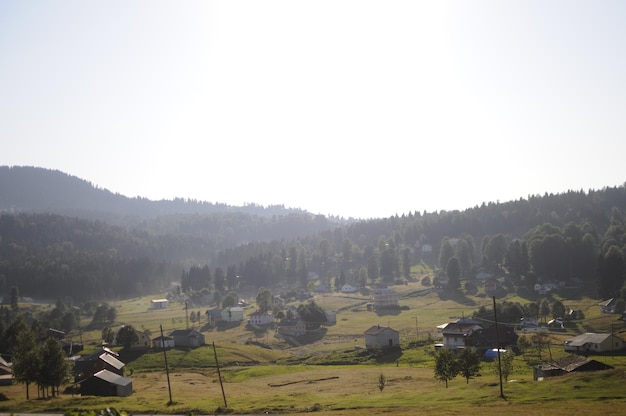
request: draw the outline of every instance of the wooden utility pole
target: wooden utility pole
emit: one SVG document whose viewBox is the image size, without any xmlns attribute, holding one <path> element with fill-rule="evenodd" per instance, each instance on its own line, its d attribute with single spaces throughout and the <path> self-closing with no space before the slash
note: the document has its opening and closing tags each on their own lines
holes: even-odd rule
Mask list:
<svg viewBox="0 0 626 416">
<path fill-rule="evenodd" d="M 222 380 L 217 354 L 215 344 L 214 342 L 212 343 L 213 347 L 214 353 L 217 371 L 221 389 L 224 403 L 224 407 L 226 408 L 228 407 L 225 393 Z"/>
<path fill-rule="evenodd" d="M 496 303 L 495 296 L 493 296 L 493 303 L 494 317 L 496 332 L 497 355 L 498 359 L 499 378 L 500 390 L 500 397 L 505 398 L 503 391 L 502 372 L 501 361 L 500 350 L 499 331 L 497 318 Z"/>
<path fill-rule="evenodd" d="M 167 358 L 165 345 L 165 341 L 163 331 L 162 325 L 160 325 L 161 340 L 164 357 L 166 370 L 167 379 L 169 395 L 169 400 L 168 405 L 169 405 L 173 404 L 171 388 Z"/>
<path fill-rule="evenodd" d="M 189 324 L 188 307 L 188 302 L 189 301 L 185 300 L 185 304 L 186 322 L 186 329 L 189 329 Z"/>
</svg>

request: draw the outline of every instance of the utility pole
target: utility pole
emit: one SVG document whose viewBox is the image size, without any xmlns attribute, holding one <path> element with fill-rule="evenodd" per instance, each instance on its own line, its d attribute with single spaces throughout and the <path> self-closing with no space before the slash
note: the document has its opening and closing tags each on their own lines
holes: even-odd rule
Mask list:
<svg viewBox="0 0 626 416">
<path fill-rule="evenodd" d="M 188 302 L 189 301 L 185 300 L 185 304 L 186 322 L 186 329 L 189 329 L 189 325 L 188 308 Z"/>
<path fill-rule="evenodd" d="M 499 375 L 500 393 L 500 398 L 505 398 L 503 391 L 502 372 L 500 349 L 499 333 L 497 317 L 496 304 L 495 296 L 493 296 L 493 303 L 494 319 L 496 331 L 496 342 L 498 362 Z"/>
<path fill-rule="evenodd" d="M 212 343 L 214 352 L 215 359 L 218 375 L 219 380 L 223 398 L 224 403 L 224 407 L 227 408 L 228 407 L 225 393 L 221 376 L 220 368 L 219 365 L 215 344 L 214 342 Z"/>
<path fill-rule="evenodd" d="M 162 325 L 160 325 L 161 339 L 165 363 L 167 379 L 169 395 L 169 400 L 168 405 L 169 405 L 173 404 L 171 388 L 167 358 L 165 345 L 165 341 L 163 331 Z"/>
<path fill-rule="evenodd" d="M 417 316 L 415 316 L 415 320 L 416 334 L 416 341 L 419 337 L 418 324 L 418 320 Z"/>
</svg>

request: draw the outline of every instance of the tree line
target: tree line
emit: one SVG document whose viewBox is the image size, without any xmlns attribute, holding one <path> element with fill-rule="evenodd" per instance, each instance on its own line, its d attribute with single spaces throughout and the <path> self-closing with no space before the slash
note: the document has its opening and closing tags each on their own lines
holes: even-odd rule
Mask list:
<svg viewBox="0 0 626 416">
<path fill-rule="evenodd" d="M 0 292 L 6 295 L 10 287 L 17 285 L 26 296 L 89 296 L 95 298 L 134 296 L 163 290 L 173 282 L 182 282 L 186 289 L 235 290 L 244 287 L 305 287 L 312 275 L 329 284 L 337 279 L 359 286 L 378 281 L 390 283 L 411 279 L 411 269 L 421 265 L 436 272 L 434 278 L 446 279 L 453 287 L 472 280 L 479 272 L 508 276 L 515 287 L 529 288 L 538 283 L 552 280 L 581 282 L 599 298 L 618 296 L 624 282 L 626 192 L 623 186 L 596 191 L 573 191 L 558 195 L 532 196 L 525 200 L 486 204 L 463 211 L 419 212 L 382 219 L 364 220 L 321 230 L 329 224 L 311 215 L 299 223 L 312 223 L 311 231 L 296 238 L 279 238 L 283 228 L 294 228 L 293 218 L 260 219 L 243 216 L 192 217 L 182 216 L 154 219 L 160 222 L 159 231 L 148 226 L 130 229 L 101 222 L 48 214 L 0 214 Z M 274 224 L 276 233 L 260 231 L 259 224 Z M 256 234 L 258 238 L 241 243 L 242 237 Z"/>
</svg>

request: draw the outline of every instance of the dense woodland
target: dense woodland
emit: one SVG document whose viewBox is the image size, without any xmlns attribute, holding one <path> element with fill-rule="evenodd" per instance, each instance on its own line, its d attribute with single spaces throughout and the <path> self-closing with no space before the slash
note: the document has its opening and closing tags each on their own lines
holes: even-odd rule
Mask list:
<svg viewBox="0 0 626 416">
<path fill-rule="evenodd" d="M 382 219 L 362 220 L 330 218 L 281 207 L 250 206 L 245 209 L 183 200 L 154 202 L 143 199 L 131 199 L 96 188 L 86 182 L 59 172 L 42 169 L 1 167 L 0 173 L 0 291 L 7 299 L 11 288 L 18 287 L 20 295 L 46 299 L 71 298 L 77 301 L 125 297 L 164 291 L 174 283 L 189 291 L 209 290 L 222 292 L 261 287 L 304 288 L 316 274 L 326 284 L 348 283 L 363 285 L 375 282 L 399 282 L 411 278 L 410 267 L 422 264 L 425 270 L 433 270 L 432 279 L 446 281 L 452 289 L 461 288 L 480 272 L 509 277 L 511 291 L 528 289 L 538 282 L 563 281 L 589 289 L 598 299 L 619 296 L 624 282 L 624 259 L 626 255 L 626 190 L 624 186 L 586 191 L 570 191 L 555 195 L 534 195 L 503 203 L 491 202 L 462 211 L 415 212 Z"/>
</svg>

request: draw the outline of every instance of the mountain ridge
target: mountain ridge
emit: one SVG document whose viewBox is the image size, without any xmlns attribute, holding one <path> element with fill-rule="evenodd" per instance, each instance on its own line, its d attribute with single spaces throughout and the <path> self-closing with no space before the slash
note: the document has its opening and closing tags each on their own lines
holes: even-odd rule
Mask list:
<svg viewBox="0 0 626 416">
<path fill-rule="evenodd" d="M 294 214 L 311 214 L 301 209 L 287 208 L 282 205 L 263 206 L 252 203 L 242 206 L 233 206 L 222 203 L 217 203 L 180 198 L 169 200 L 152 200 L 142 197 L 130 197 L 99 187 L 84 179 L 57 170 L 30 166 L 0 166 L 0 211 L 21 212 L 42 212 L 104 220 L 108 221 L 130 217 L 147 218 L 176 214 L 206 214 L 230 212 L 244 213 L 265 217 Z"/>
</svg>

